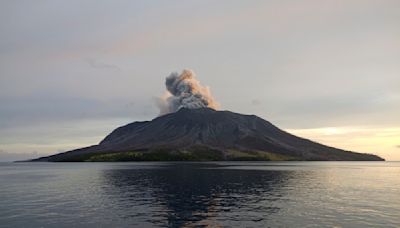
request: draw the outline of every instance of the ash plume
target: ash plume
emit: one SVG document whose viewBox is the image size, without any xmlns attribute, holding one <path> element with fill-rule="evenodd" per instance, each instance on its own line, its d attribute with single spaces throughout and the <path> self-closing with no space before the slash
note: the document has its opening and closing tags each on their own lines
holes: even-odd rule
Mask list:
<svg viewBox="0 0 400 228">
<path fill-rule="evenodd" d="M 166 91 L 165 95 L 157 100 L 157 105 L 160 110 L 160 115 L 175 112 L 181 108 L 187 108 L 192 109 L 208 107 L 210 108 L 217 109 L 219 105 L 212 96 L 209 87 L 201 85 L 199 81 L 196 78 L 195 74 L 192 70 L 184 69 L 181 74 L 174 72 L 169 75 L 166 79 L 165 83 L 167 91 Z"/>
</svg>

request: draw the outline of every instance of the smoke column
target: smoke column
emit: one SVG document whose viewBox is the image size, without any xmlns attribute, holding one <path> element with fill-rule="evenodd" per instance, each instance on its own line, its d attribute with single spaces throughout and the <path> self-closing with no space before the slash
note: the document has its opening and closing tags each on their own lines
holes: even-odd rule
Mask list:
<svg viewBox="0 0 400 228">
<path fill-rule="evenodd" d="M 180 75 L 176 72 L 171 73 L 166 79 L 165 83 L 167 91 L 165 95 L 157 100 L 157 105 L 160 110 L 160 115 L 175 112 L 181 108 L 187 108 L 192 109 L 209 107 L 210 108 L 217 109 L 219 105 L 212 96 L 209 87 L 203 86 L 200 83 L 195 77 L 195 74 L 192 70 L 184 69 Z"/>
</svg>

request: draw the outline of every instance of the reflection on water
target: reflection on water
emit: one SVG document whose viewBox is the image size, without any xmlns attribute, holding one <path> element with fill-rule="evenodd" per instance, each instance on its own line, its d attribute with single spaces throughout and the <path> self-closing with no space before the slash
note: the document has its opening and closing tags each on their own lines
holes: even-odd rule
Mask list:
<svg viewBox="0 0 400 228">
<path fill-rule="evenodd" d="M 281 172 L 273 171 L 224 169 L 218 170 L 212 169 L 216 165 L 194 164 L 173 164 L 157 169 L 143 169 L 133 171 L 129 169 L 111 169 L 103 171 L 105 183 L 104 194 L 120 196 L 120 200 L 127 201 L 123 210 L 130 214 L 125 215 L 134 217 L 140 220 L 147 220 L 154 224 L 171 226 L 192 225 L 218 225 L 222 223 L 217 220 L 228 221 L 239 221 L 250 226 L 263 220 L 268 220 L 268 216 L 280 210 L 274 203 L 277 199 L 281 199 L 285 193 L 281 188 L 291 176 L 292 171 Z M 151 215 L 143 212 L 143 207 L 150 207 Z"/>
<path fill-rule="evenodd" d="M 210 163 L 144 163 L 0 163 L 0 227 L 196 227 L 200 226 L 219 227 L 388 227 L 400 227 L 400 162 L 232 162 Z"/>
</svg>

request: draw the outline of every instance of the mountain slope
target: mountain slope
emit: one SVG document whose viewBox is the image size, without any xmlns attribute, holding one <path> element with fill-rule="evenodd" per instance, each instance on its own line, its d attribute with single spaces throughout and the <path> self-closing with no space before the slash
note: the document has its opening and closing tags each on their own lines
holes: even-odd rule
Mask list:
<svg viewBox="0 0 400 228">
<path fill-rule="evenodd" d="M 127 160 L 162 160 L 148 155 L 152 153 L 164 155 L 171 154 L 178 160 L 207 160 L 211 157 L 202 158 L 203 154 L 213 155 L 211 160 L 246 160 L 250 159 L 259 160 L 384 160 L 374 155 L 350 152 L 322 145 L 290 134 L 281 130 L 270 123 L 254 115 L 244 115 L 227 111 L 217 111 L 208 108 L 194 109 L 187 109 L 183 108 L 176 112 L 159 117 L 151 121 L 135 122 L 116 129 L 97 145 L 47 157 L 36 159 L 36 161 L 70 161 L 93 160 L 93 156 L 97 156 L 97 160 L 102 160 L 112 154 L 120 156 Z M 132 159 L 126 156 L 130 151 Z"/>
</svg>

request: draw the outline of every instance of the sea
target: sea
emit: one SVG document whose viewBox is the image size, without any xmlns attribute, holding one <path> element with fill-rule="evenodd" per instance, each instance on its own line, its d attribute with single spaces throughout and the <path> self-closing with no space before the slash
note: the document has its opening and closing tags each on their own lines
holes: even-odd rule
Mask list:
<svg viewBox="0 0 400 228">
<path fill-rule="evenodd" d="M 0 163 L 0 227 L 185 227 L 400 227 L 400 162 L 197 162 L 131 162 L 109 163 Z"/>
</svg>

